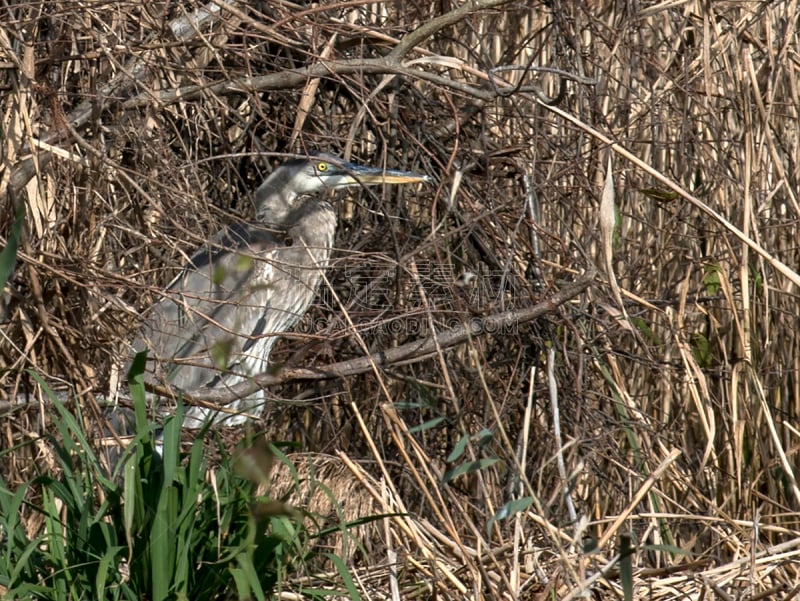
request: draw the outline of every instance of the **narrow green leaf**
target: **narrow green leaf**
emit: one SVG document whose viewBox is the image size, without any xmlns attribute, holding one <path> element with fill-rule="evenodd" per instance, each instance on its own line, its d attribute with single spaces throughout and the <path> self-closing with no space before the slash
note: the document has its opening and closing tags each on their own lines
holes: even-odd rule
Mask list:
<svg viewBox="0 0 800 601">
<path fill-rule="evenodd" d="M 658 335 L 653 331 L 648 322 L 638 317 L 630 317 L 632 324 L 640 331 L 647 341 L 651 342 L 654 345 L 661 345 L 662 342 Z"/>
<path fill-rule="evenodd" d="M 463 464 L 445 472 L 442 479 L 442 483 L 446 484 L 464 474 L 475 472 L 493 465 L 499 461 L 497 458 L 487 458 Z"/>
<path fill-rule="evenodd" d="M 249 591 L 248 596 L 239 598 L 250 598 L 253 594 L 258 601 L 265 601 L 264 593 L 261 585 L 259 576 L 252 562 L 252 550 L 248 549 L 248 551 L 241 553 L 237 556 L 237 562 L 241 570 L 246 577 L 246 581 Z"/>
<path fill-rule="evenodd" d="M 521 497 L 505 504 L 487 521 L 487 534 L 490 535 L 492 526 L 496 521 L 505 519 L 511 517 L 516 514 L 525 511 L 532 505 L 533 499 L 532 497 Z"/>
<path fill-rule="evenodd" d="M 183 420 L 183 406 L 179 399 L 174 415 L 167 419 L 163 428 L 162 453 L 162 457 L 164 473 L 164 486 L 171 486 L 175 479 L 176 471 L 180 465 L 181 460 L 180 456 L 181 436 Z"/>
<path fill-rule="evenodd" d="M 248 578 L 246 572 L 240 568 L 230 567 L 229 572 L 233 579 L 236 587 L 237 595 L 238 599 L 248 599 L 250 595 L 249 584 Z"/>
<path fill-rule="evenodd" d="M 16 261 L 17 252 L 25 217 L 25 204 L 17 201 L 16 206 L 14 223 L 12 225 L 10 234 L 5 245 L 0 253 L 0 291 L 2 291 L 13 272 Z"/>
<path fill-rule="evenodd" d="M 98 563 L 97 573 L 95 583 L 96 590 L 95 591 L 96 598 L 101 599 L 106 599 L 106 585 L 108 577 L 116 567 L 119 562 L 119 551 L 123 547 L 108 547 Z"/>
<path fill-rule="evenodd" d="M 40 543 L 43 542 L 38 538 L 30 541 L 26 546 L 22 553 L 17 557 L 12 570 L 10 571 L 11 581 L 18 581 L 23 571 L 31 567 L 29 560 L 35 553 L 38 555 Z"/>
<path fill-rule="evenodd" d="M 699 366 L 702 368 L 708 368 L 712 366 L 713 362 L 713 354 L 710 342 L 706 336 L 699 332 L 697 332 L 691 335 L 692 353 Z"/>
<path fill-rule="evenodd" d="M 420 424 L 409 429 L 409 433 L 414 433 L 427 430 L 432 429 L 437 426 L 444 421 L 445 421 L 446 417 L 437 417 Z"/>
<path fill-rule="evenodd" d="M 122 497 L 123 519 L 123 526 L 128 546 L 129 558 L 133 555 L 133 525 L 136 512 L 137 474 L 136 463 L 138 459 L 134 456 L 128 458 L 125 464 L 123 474 L 123 493 Z"/>
<path fill-rule="evenodd" d="M 721 288 L 721 282 L 720 269 L 719 265 L 714 264 L 705 266 L 705 271 L 703 279 L 703 284 L 706 290 L 706 293 L 710 296 L 716 296 Z"/>
<path fill-rule="evenodd" d="M 416 401 L 402 401 L 400 402 L 395 402 L 393 405 L 395 409 L 399 411 L 404 410 L 430 409 L 430 403 L 424 403 Z"/>
<path fill-rule="evenodd" d="M 460 458 L 463 454 L 469 441 L 469 435 L 463 435 L 456 444 L 454 448 L 445 460 L 449 463 L 455 461 Z"/>
<path fill-rule="evenodd" d="M 494 435 L 492 431 L 486 428 L 483 428 L 477 433 L 472 437 L 475 441 L 479 447 L 484 447 L 489 444 L 494 440 Z"/>
<path fill-rule="evenodd" d="M 634 549 L 631 543 L 631 534 L 622 534 L 619 539 L 620 570 L 619 574 L 623 590 L 623 597 L 625 601 L 633 601 L 633 576 L 632 557 Z"/>
<path fill-rule="evenodd" d="M 170 576 L 172 569 L 171 554 L 174 542 L 170 534 L 171 522 L 169 518 L 169 502 L 170 490 L 165 490 L 161 495 L 153 520 L 153 524 L 149 539 L 151 564 L 152 596 L 153 601 L 161 601 L 168 598 L 170 587 Z"/>
<path fill-rule="evenodd" d="M 649 198 L 656 201 L 664 202 L 676 200 L 679 196 L 676 192 L 669 190 L 665 190 L 653 188 L 646 188 L 638 190 Z"/>
<path fill-rule="evenodd" d="M 330 553 L 324 555 L 326 555 L 333 564 L 342 579 L 348 594 L 346 597 L 352 601 L 360 601 L 361 598 L 352 576 L 341 557 Z"/>
</svg>

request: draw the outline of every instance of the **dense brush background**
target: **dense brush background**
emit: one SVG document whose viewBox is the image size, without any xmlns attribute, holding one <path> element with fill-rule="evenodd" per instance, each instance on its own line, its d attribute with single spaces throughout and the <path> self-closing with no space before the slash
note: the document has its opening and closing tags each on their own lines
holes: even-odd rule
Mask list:
<svg viewBox="0 0 800 601">
<path fill-rule="evenodd" d="M 799 318 L 800 40 L 797 2 L 596 1 L 352 2 L 63 2 L 6 2 L 0 9 L 0 236 L 11 236 L 16 202 L 24 206 L 25 226 L 14 272 L 3 291 L 0 356 L 2 475 L 13 488 L 47 467 L 46 445 L 33 444 L 47 428 L 48 408 L 14 401 L 20 393 L 38 399 L 32 369 L 54 386 L 71 386 L 84 409 L 120 377 L 119 343 L 136 330 L 139 316 L 196 246 L 225 224 L 252 216 L 252 192 L 285 155 L 322 150 L 366 163 L 427 173 L 431 185 L 366 190 L 336 199 L 341 219 L 329 281 L 296 334 L 283 339 L 272 356 L 277 366 L 318 369 L 541 302 L 598 267 L 590 286 L 535 320 L 523 318 L 428 356 L 334 378 L 314 380 L 279 377 L 260 427 L 272 439 L 296 442 L 298 467 L 323 480 L 353 516 L 400 512 L 389 524 L 359 529 L 367 552 L 347 554 L 366 589 L 389 594 L 389 552 L 398 554 L 400 585 L 429 599 L 573 598 L 589 588 L 601 599 L 622 594 L 616 555 L 630 535 L 636 596 L 651 599 L 781 596 L 797 591 L 800 493 L 795 478 L 800 441 Z M 614 295 L 603 260 L 598 212 L 610 156 L 617 214 L 613 266 L 622 296 Z M 298 499 L 320 515 L 334 510 L 317 501 Z"/>
</svg>

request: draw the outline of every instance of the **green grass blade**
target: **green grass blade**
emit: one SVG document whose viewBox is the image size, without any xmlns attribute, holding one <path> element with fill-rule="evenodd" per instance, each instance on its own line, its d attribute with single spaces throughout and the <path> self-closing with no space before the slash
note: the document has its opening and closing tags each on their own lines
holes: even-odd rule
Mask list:
<svg viewBox="0 0 800 601">
<path fill-rule="evenodd" d="M 348 594 L 348 599 L 355 601 L 360 601 L 361 598 L 351 574 L 341 557 L 333 554 L 326 554 L 333 564 L 342 579 L 343 582 Z"/>
<path fill-rule="evenodd" d="M 21 202 L 16 203 L 15 217 L 10 234 L 5 245 L 0 253 L 0 291 L 2 291 L 13 272 L 16 262 L 17 251 L 23 228 L 25 215 L 25 205 Z"/>
</svg>

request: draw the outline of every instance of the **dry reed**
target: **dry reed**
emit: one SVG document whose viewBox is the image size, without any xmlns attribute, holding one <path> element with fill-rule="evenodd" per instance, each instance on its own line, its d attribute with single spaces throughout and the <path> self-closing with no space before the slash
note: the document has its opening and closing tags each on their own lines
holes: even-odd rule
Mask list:
<svg viewBox="0 0 800 601">
<path fill-rule="evenodd" d="M 436 186 L 343 198 L 337 253 L 327 286 L 296 336 L 287 337 L 272 356 L 279 365 L 320 368 L 430 337 L 475 319 L 533 306 L 602 262 L 597 212 L 610 154 L 619 216 L 612 264 L 623 295 L 624 312 L 604 277 L 535 320 L 524 320 L 424 356 L 332 379 L 283 379 L 262 422 L 269 436 L 317 453 L 340 453 L 335 492 L 348 490 L 341 478 L 373 500 L 367 511 L 396 515 L 369 531 L 379 555 L 362 555 L 356 566 L 360 585 L 381 599 L 395 586 L 403 598 L 488 599 L 577 598 L 587 589 L 606 599 L 620 593 L 617 538 L 633 534 L 636 598 L 659 599 L 796 595 L 800 492 L 794 478 L 800 408 L 798 310 L 800 137 L 797 2 L 515 2 L 487 0 L 465 3 L 326 2 L 315 6 L 279 2 L 87 3 L 64 1 L 6 4 L 0 11 L 0 101 L 3 117 L 0 187 L 2 236 L 9 234 L 16 197 L 26 204 L 26 231 L 14 275 L 4 291 L 0 381 L 8 399 L 35 390 L 26 369 L 79 390 L 82 403 L 115 376 L 116 343 L 135 331 L 139 314 L 195 246 L 226 222 L 250 216 L 250 194 L 280 156 L 318 148 L 435 176 Z M 47 417 L 29 407 L 10 407 L 1 433 L 6 448 L 39 436 Z M 4 457 L 6 481 L 18 484 L 32 474 L 25 448 Z M 483 459 L 499 460 L 442 484 L 448 468 Z M 502 506 L 526 498 L 530 505 L 490 523 Z M 459 461 L 447 459 L 461 439 L 469 440 Z"/>
</svg>

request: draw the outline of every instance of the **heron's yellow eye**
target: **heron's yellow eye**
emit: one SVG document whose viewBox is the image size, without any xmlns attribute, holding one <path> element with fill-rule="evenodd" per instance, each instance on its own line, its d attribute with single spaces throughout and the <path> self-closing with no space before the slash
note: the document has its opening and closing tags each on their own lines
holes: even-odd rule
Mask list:
<svg viewBox="0 0 800 601">
<path fill-rule="evenodd" d="M 316 167 L 318 172 L 326 172 L 329 168 L 329 167 L 328 163 L 324 162 L 319 162 Z"/>
</svg>

